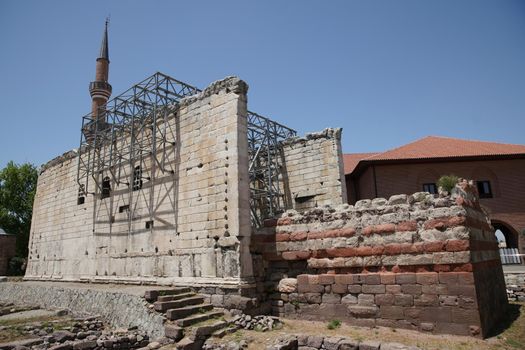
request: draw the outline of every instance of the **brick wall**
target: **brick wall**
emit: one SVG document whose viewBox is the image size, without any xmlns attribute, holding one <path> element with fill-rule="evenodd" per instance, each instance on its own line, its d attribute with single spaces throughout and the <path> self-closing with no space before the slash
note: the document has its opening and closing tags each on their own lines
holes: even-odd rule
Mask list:
<svg viewBox="0 0 525 350">
<path fill-rule="evenodd" d="M 16 235 L 0 235 L 0 276 L 3 276 L 7 274 L 8 267 L 8 263 L 11 258 L 15 256 L 16 246 Z"/>
<path fill-rule="evenodd" d="M 388 197 L 395 194 L 404 193 L 411 193 L 422 191 L 424 183 L 436 183 L 438 178 L 443 175 L 454 174 L 461 177 L 477 180 L 486 180 L 490 181 L 493 193 L 493 198 L 480 198 L 480 204 L 489 211 L 490 218 L 496 222 L 500 222 L 511 229 L 518 238 L 521 253 L 525 252 L 525 210 L 523 205 L 525 196 L 525 159 L 506 159 L 504 160 L 492 160 L 441 162 L 413 163 L 378 164 L 368 166 L 364 172 L 355 177 L 347 176 L 347 186 L 354 190 L 349 192 L 349 203 L 353 204 L 358 199 L 362 199 L 378 197 Z"/>
<path fill-rule="evenodd" d="M 408 328 L 431 332 L 485 336 L 504 311 L 506 302 L 505 286 L 495 237 L 487 218 L 480 208 L 474 185 L 464 182 L 457 186 L 451 197 L 437 198 L 425 193 L 392 196 L 388 199 L 361 200 L 353 206 L 345 205 L 313 209 L 302 213 L 290 211 L 277 220 L 267 222 L 267 227 L 258 231 L 253 238 L 252 250 L 259 258 L 255 258 L 256 270 L 265 271 L 260 277 L 262 284 L 261 290 L 274 291 L 269 298 L 275 312 L 288 317 L 342 319 L 357 325 L 375 325 Z"/>
</svg>

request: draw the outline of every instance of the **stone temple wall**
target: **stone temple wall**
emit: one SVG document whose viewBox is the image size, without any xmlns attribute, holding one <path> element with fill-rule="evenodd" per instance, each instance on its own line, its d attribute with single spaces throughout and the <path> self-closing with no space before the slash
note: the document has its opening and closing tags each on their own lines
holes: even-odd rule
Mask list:
<svg viewBox="0 0 525 350">
<path fill-rule="evenodd" d="M 78 152 L 71 151 L 45 165 L 39 177 L 34 206 L 26 280 L 43 280 L 168 284 L 192 286 L 213 297 L 214 304 L 238 304 L 231 295 L 239 294 L 254 297 L 253 260 L 249 249 L 252 232 L 250 213 L 249 165 L 247 130 L 247 84 L 238 78 L 230 77 L 212 84 L 201 93 L 184 99 L 170 110 L 164 123 L 169 143 L 156 145 L 165 148 L 162 158 L 145 157 L 131 164 L 127 163 L 99 174 L 98 182 L 108 175 L 112 180 L 110 197 L 101 198 L 100 189 L 77 202 L 79 191 L 77 176 Z M 283 189 L 288 197 L 313 196 L 300 204 L 310 206 L 328 203 L 345 203 L 342 157 L 340 141 L 341 129 L 328 129 L 302 138 L 294 138 L 285 142 L 281 163 L 285 171 Z M 134 168 L 140 165 L 142 188 L 133 191 Z M 152 139 L 152 131 L 146 129 L 142 137 Z M 110 144 L 100 150 L 108 154 Z M 88 192 L 95 190 L 91 179 Z M 117 144 L 130 142 L 124 137 Z M 119 174 L 120 181 L 114 181 L 114 174 Z"/>
<path fill-rule="evenodd" d="M 167 131 L 172 137 L 173 145 L 168 145 L 164 159 L 146 159 L 141 163 L 143 184 L 140 190 L 131 190 L 132 172 L 137 164 L 125 164 L 112 172 L 121 174 L 122 183 L 111 182 L 111 195 L 101 200 L 100 193 L 88 195 L 83 204 L 77 204 L 79 186 L 76 180 L 78 156 L 73 150 L 47 164 L 39 177 L 31 233 L 29 263 L 25 279 L 110 281 L 144 283 L 237 286 L 251 273 L 248 245 L 251 232 L 248 177 L 246 99 L 247 85 L 237 78 L 227 78 L 213 84 L 201 93 L 184 99 L 173 108 L 166 124 Z"/>
<path fill-rule="evenodd" d="M 298 210 L 304 210 L 328 204 L 339 205 L 347 202 L 346 188 L 342 155 L 341 136 L 342 128 L 334 129 L 330 128 L 316 133 L 310 133 L 302 138 L 292 138 L 285 141 L 283 149 L 285 170 L 284 187 L 291 198 L 291 208 Z"/>
<path fill-rule="evenodd" d="M 507 303 L 504 280 L 495 236 L 487 217 L 479 206 L 475 186 L 465 181 L 456 187 L 451 197 L 435 198 L 427 193 L 393 196 L 389 199 L 361 200 L 354 205 L 327 206 L 302 212 L 289 211 L 277 220 L 265 222 L 267 227 L 258 230 L 251 240 L 256 272 L 261 270 L 259 290 L 268 294 L 274 313 L 288 317 L 318 319 L 341 319 L 357 325 L 397 327 L 436 333 L 448 333 L 479 336 L 486 336 L 504 311 Z"/>
</svg>

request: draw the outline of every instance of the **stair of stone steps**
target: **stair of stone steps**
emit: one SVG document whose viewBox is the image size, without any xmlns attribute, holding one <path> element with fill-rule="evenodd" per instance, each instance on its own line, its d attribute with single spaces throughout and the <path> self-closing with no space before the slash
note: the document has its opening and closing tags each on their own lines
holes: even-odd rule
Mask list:
<svg viewBox="0 0 525 350">
<path fill-rule="evenodd" d="M 204 297 L 198 295 L 190 297 L 172 301 L 163 301 L 165 302 L 158 301 L 153 304 L 156 311 L 164 312 L 170 309 L 180 308 L 186 306 L 200 304 L 204 302 Z"/>
<path fill-rule="evenodd" d="M 191 292 L 191 288 L 185 287 L 174 287 L 176 288 L 169 289 L 165 289 L 149 290 L 145 292 L 145 299 L 150 302 L 153 302 L 157 300 L 159 296 L 163 296 L 180 294 L 185 293 Z"/>
<path fill-rule="evenodd" d="M 230 322 L 219 320 L 211 323 L 208 321 L 202 322 L 202 324 L 195 324 L 190 328 L 186 328 L 185 334 L 183 338 L 177 342 L 176 349 L 193 350 L 201 349 L 206 339 L 216 332 L 228 326 Z"/>
<path fill-rule="evenodd" d="M 157 299 L 157 302 L 173 301 L 182 299 L 194 296 L 197 294 L 193 292 L 187 292 L 189 293 L 184 293 L 172 295 L 159 296 Z"/>
<path fill-rule="evenodd" d="M 180 327 L 187 327 L 195 324 L 201 322 L 220 317 L 224 315 L 224 311 L 211 311 L 206 313 L 200 314 L 192 315 L 185 318 L 179 319 L 174 322 L 176 324 Z"/>
<path fill-rule="evenodd" d="M 202 325 L 197 324 L 192 327 L 193 329 L 189 332 L 187 333 L 191 333 L 196 339 L 205 339 L 209 337 L 215 332 L 224 328 L 228 327 L 229 323 L 229 322 L 221 320 L 217 320 L 217 321 L 211 323 L 207 323 Z"/>
<path fill-rule="evenodd" d="M 176 348 L 178 350 L 197 350 L 201 348 L 201 345 L 202 341 L 197 341 L 188 337 L 185 337 L 178 342 L 177 341 Z"/>
<path fill-rule="evenodd" d="M 211 335 L 213 337 L 218 338 L 222 338 L 227 335 L 236 332 L 239 328 L 238 326 L 234 325 L 229 325 L 228 323 L 228 325 L 222 328 L 220 328 L 214 331 Z"/>
<path fill-rule="evenodd" d="M 213 309 L 213 304 L 197 304 L 195 305 L 190 305 L 178 308 L 170 309 L 166 310 L 166 317 L 170 320 L 175 320 L 187 317 L 193 314 L 202 313 L 209 311 Z"/>
</svg>

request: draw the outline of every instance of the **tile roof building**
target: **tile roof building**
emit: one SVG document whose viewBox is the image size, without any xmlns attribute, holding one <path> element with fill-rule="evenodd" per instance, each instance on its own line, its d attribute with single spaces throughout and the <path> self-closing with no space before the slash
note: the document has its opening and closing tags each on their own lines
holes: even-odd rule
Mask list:
<svg viewBox="0 0 525 350">
<path fill-rule="evenodd" d="M 349 203 L 354 204 L 357 200 L 379 197 L 387 197 L 399 193 L 412 193 L 420 191 L 437 192 L 437 179 L 443 175 L 453 174 L 462 177 L 476 180 L 482 203 L 489 213 L 494 227 L 501 230 L 505 236 L 508 247 L 519 247 L 522 255 L 525 251 L 525 145 L 520 145 L 467 140 L 445 137 L 429 136 L 384 152 L 370 153 L 344 154 L 344 167 Z"/>
</svg>

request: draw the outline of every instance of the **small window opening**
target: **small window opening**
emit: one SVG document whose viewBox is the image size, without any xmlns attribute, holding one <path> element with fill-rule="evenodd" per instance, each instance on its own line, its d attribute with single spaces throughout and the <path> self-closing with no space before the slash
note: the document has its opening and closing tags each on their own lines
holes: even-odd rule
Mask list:
<svg viewBox="0 0 525 350">
<path fill-rule="evenodd" d="M 315 195 L 305 195 L 307 196 L 295 197 L 295 202 L 298 203 L 305 203 L 314 199 Z"/>
<path fill-rule="evenodd" d="M 85 203 L 85 185 L 83 184 L 82 183 L 79 187 L 78 195 L 77 200 L 77 205 L 80 205 Z"/>
<path fill-rule="evenodd" d="M 423 185 L 423 192 L 427 192 L 432 194 L 436 194 L 438 193 L 436 184 L 434 183 L 426 183 L 424 184 Z"/>
<path fill-rule="evenodd" d="M 490 181 L 482 180 L 484 181 L 478 181 L 476 182 L 479 195 L 480 198 L 492 198 L 493 196 L 491 188 Z"/>
<path fill-rule="evenodd" d="M 133 177 L 133 184 L 132 188 L 134 192 L 135 191 L 141 189 L 143 184 L 142 175 L 142 170 L 141 166 L 137 166 L 134 168 Z"/>
<path fill-rule="evenodd" d="M 101 199 L 108 198 L 110 195 L 111 191 L 111 187 L 110 178 L 106 176 L 107 177 L 104 177 L 102 184 L 102 188 Z"/>
<path fill-rule="evenodd" d="M 121 205 L 123 206 L 119 206 L 119 213 L 123 213 L 124 211 L 128 211 L 129 209 L 129 205 Z"/>
<path fill-rule="evenodd" d="M 146 221 L 145 223 L 145 227 L 146 229 L 150 229 L 153 228 L 154 224 L 154 221 L 152 220 L 150 221 Z"/>
</svg>

